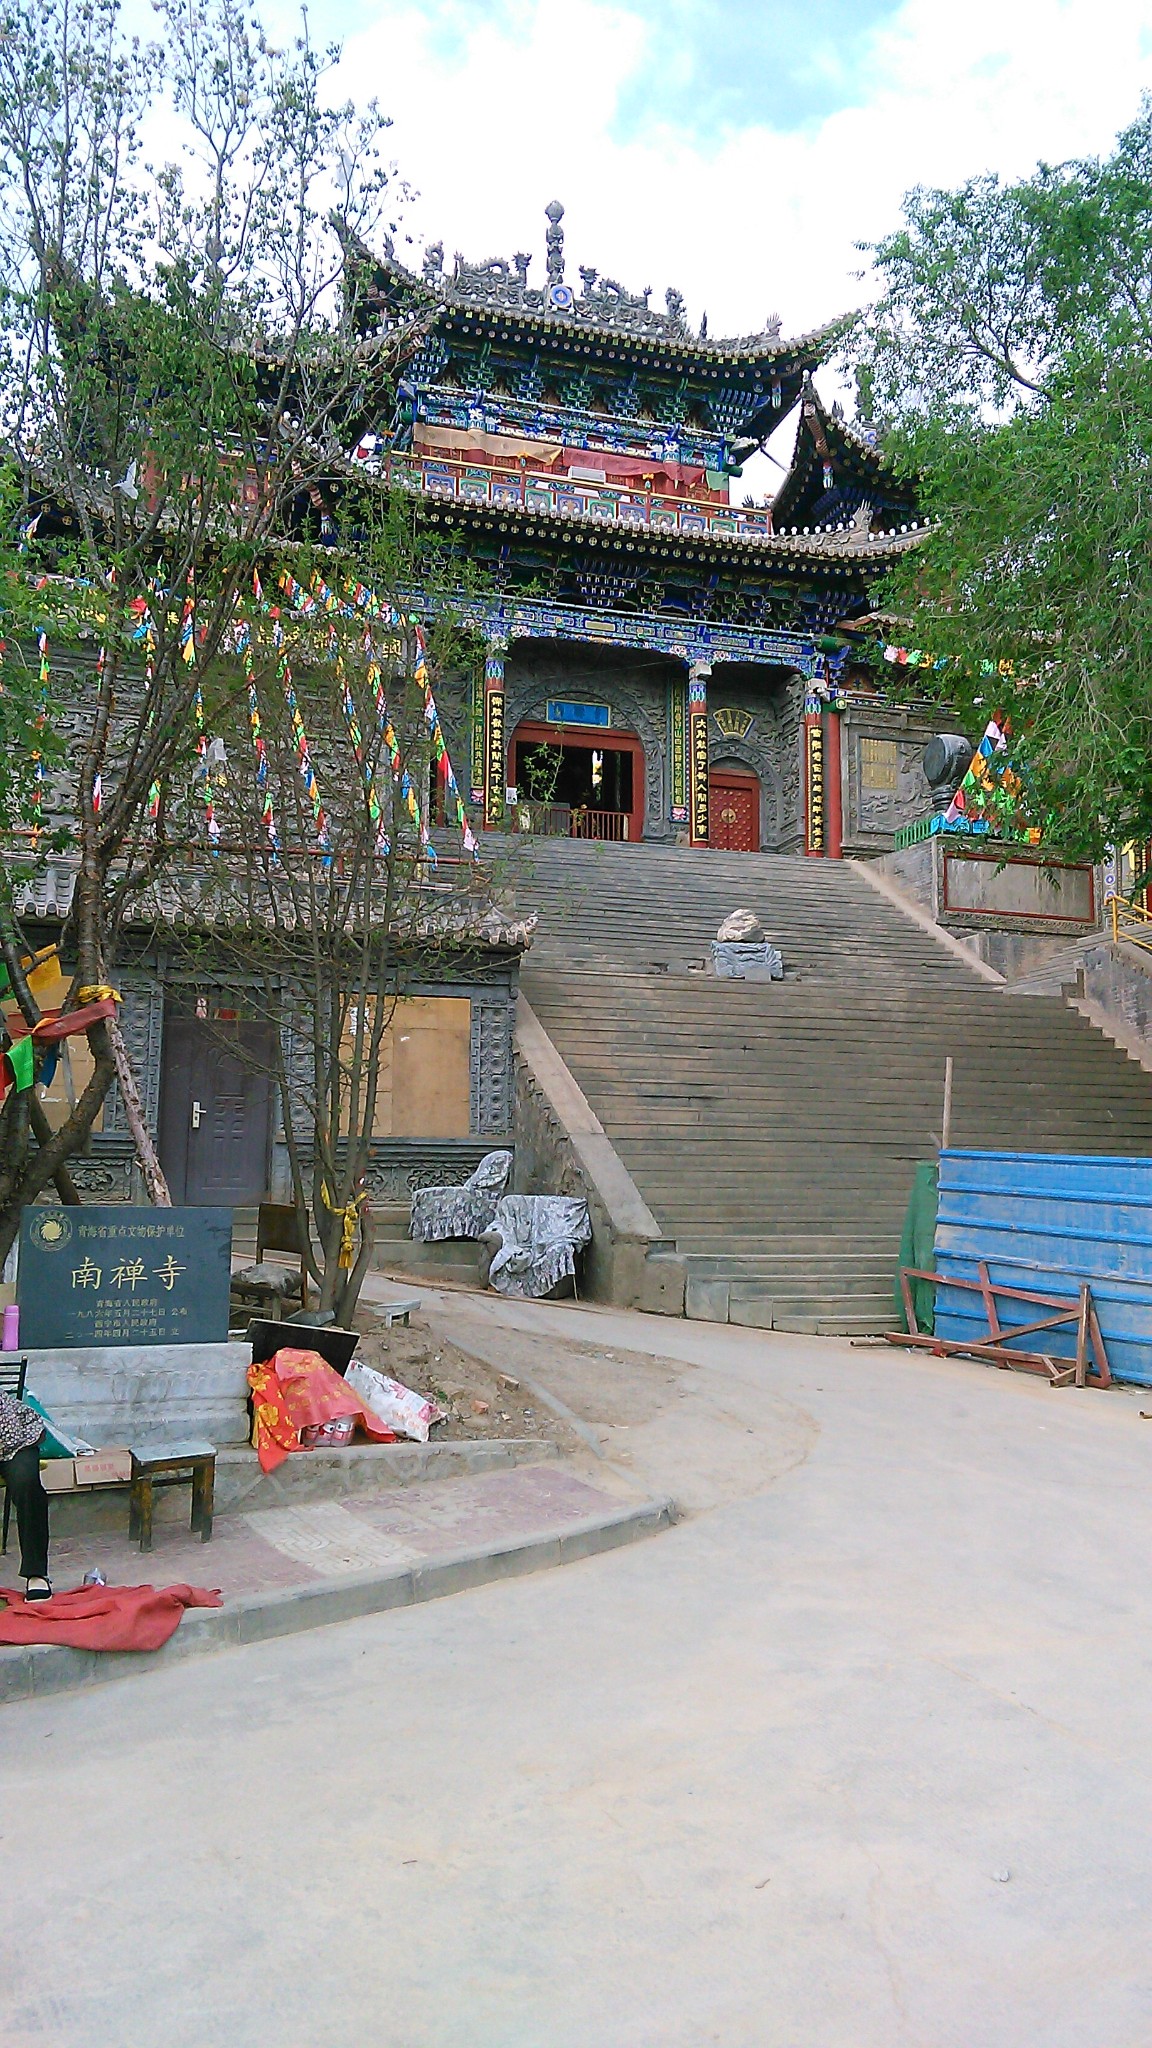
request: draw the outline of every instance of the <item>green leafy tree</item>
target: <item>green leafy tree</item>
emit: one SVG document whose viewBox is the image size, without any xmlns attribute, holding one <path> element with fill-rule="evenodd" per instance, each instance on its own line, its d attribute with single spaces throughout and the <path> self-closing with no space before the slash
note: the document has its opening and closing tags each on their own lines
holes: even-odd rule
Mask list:
<svg viewBox="0 0 1152 2048">
<path fill-rule="evenodd" d="M 399 192 L 382 158 L 383 117 L 330 103 L 325 80 L 336 51 L 316 52 L 306 33 L 279 51 L 236 0 L 159 0 L 164 49 L 143 47 L 122 34 L 115 0 L 0 0 L 0 453 L 14 482 L 8 588 L 36 595 L 53 644 L 72 648 L 47 713 L 68 743 L 52 786 L 52 826 L 66 837 L 76 872 L 67 940 L 75 963 L 74 990 L 113 983 L 120 936 L 145 888 L 204 826 L 197 794 L 208 716 L 236 682 L 232 645 L 238 597 L 258 567 L 267 579 L 302 528 L 318 536 L 334 518 L 328 484 L 412 338 L 402 327 L 380 333 L 343 250 L 387 229 Z M 62 1127 L 37 1143 L 23 1096 L 0 1109 L 0 1254 L 17 1230 L 20 1211 L 84 1144 L 115 1075 L 153 1201 L 168 1196 L 115 1020 L 89 1031 L 93 1077 Z M 39 1011 L 20 973 L 11 874 L 46 851 L 15 800 L 6 807 L 0 928 L 19 1005 L 30 1025 Z M 144 134 L 178 140 L 177 160 L 152 171 L 144 159 Z"/>
<path fill-rule="evenodd" d="M 1027 777 L 1034 812 L 1071 850 L 1097 856 L 1106 844 L 1152 837 L 1152 189 L 1152 107 L 1146 104 L 1109 157 L 1048 167 L 1013 185 L 985 175 L 952 192 L 916 190 L 905 201 L 903 227 L 870 248 L 880 290 L 850 346 L 888 451 L 919 480 L 929 535 L 891 577 L 880 601 L 906 621 L 900 636 L 948 665 L 915 671 L 917 692 L 940 694 L 978 731 L 993 710 L 1011 717 L 1014 755 Z"/>
</svg>

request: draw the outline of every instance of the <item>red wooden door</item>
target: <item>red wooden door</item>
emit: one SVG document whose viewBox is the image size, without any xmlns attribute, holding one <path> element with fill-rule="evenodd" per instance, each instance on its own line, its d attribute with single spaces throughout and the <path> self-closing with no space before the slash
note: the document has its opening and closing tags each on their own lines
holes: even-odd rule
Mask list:
<svg viewBox="0 0 1152 2048">
<path fill-rule="evenodd" d="M 709 777 L 709 845 L 715 848 L 731 851 L 759 851 L 759 786 L 755 777 L 720 773 Z"/>
</svg>

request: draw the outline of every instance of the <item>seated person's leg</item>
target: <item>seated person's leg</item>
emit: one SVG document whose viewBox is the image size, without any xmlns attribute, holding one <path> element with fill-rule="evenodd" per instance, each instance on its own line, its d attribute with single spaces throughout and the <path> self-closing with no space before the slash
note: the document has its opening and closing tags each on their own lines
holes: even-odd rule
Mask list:
<svg viewBox="0 0 1152 2048">
<path fill-rule="evenodd" d="M 21 1550 L 21 1574 L 27 1580 L 47 1580 L 49 1541 L 48 1497 L 41 1482 L 39 1448 L 38 1443 L 17 1451 L 4 1464 L 5 1479 L 15 1510 Z"/>
</svg>

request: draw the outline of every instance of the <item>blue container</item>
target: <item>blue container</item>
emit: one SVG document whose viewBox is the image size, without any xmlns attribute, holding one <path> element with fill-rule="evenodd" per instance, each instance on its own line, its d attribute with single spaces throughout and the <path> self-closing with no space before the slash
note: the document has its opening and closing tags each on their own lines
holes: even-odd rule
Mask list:
<svg viewBox="0 0 1152 2048">
<path fill-rule="evenodd" d="M 938 1272 L 976 1281 L 979 1261 L 986 1262 L 993 1283 L 1033 1289 L 1078 1304 L 1080 1282 L 1089 1281 L 1113 1375 L 1118 1379 L 1152 1386 L 1152 1158 L 1048 1154 L 950 1149 L 939 1154 L 939 1208 L 934 1246 Z M 980 1296 L 938 1288 L 935 1332 L 950 1341 L 973 1341 L 988 1332 Z M 1019 1347 L 1070 1358 L 1075 1355 L 1075 1324 L 1022 1339 Z M 1033 1321 L 1051 1312 L 1031 1304 L 999 1300 L 1000 1320 L 1008 1325 Z"/>
</svg>

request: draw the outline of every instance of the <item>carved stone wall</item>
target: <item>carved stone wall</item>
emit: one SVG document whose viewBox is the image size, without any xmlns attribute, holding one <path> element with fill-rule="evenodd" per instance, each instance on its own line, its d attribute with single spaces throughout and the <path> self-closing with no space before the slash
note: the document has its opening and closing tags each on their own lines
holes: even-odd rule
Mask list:
<svg viewBox="0 0 1152 2048">
<path fill-rule="evenodd" d="M 936 720 L 903 707 L 848 708 L 841 718 L 841 768 L 844 853 L 865 854 L 888 851 L 896 830 L 931 812 L 930 790 L 922 768 L 923 748 L 935 732 L 955 729 L 955 717 L 941 714 Z M 891 775 L 885 775 L 881 752 L 892 762 Z"/>
<path fill-rule="evenodd" d="M 405 1138 L 372 1140 L 366 1179 L 372 1199 L 375 1204 L 405 1204 L 415 1189 L 430 1186 L 458 1186 L 466 1182 L 491 1146 L 485 1139 L 471 1138 L 466 1140 Z M 281 1142 L 273 1146 L 271 1199 L 284 1202 L 292 1200 L 291 1180 L 286 1148 Z M 301 1148 L 306 1181 L 311 1171 L 311 1156 L 308 1148 Z"/>
<path fill-rule="evenodd" d="M 778 727 L 778 762 L 781 784 L 781 828 L 778 851 L 795 852 L 803 848 L 805 836 L 803 765 L 803 715 L 807 686 L 802 676 L 790 676 L 784 690 Z"/>
<path fill-rule="evenodd" d="M 140 1087 L 147 1125 L 155 1137 L 158 1127 L 163 1028 L 164 986 L 158 975 L 136 970 L 122 970 L 117 973 L 117 983 L 124 998 L 119 1010 L 119 1021 L 130 1061 Z M 128 1128 L 120 1091 L 114 1081 L 104 1105 L 103 1131 L 110 1136 L 126 1136 Z"/>
<path fill-rule="evenodd" d="M 575 1157 L 570 1139 L 527 1063 L 518 1053 L 515 1060 L 516 1096 L 515 1151 L 515 1192 L 531 1194 L 559 1194 L 587 1200 L 590 1192 Z"/>
<path fill-rule="evenodd" d="M 503 1139 L 512 1132 L 514 1120 L 513 1034 L 514 1024 L 514 998 L 509 987 L 495 987 L 471 998 L 470 1074 L 471 1124 L 473 1133 Z"/>
</svg>

